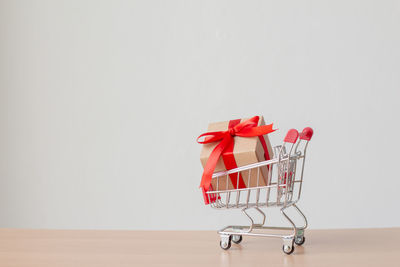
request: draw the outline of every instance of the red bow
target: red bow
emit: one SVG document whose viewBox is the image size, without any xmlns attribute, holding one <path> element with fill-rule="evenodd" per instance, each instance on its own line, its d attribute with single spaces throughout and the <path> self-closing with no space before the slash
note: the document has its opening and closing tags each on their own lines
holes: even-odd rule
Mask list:
<svg viewBox="0 0 400 267">
<path fill-rule="evenodd" d="M 202 179 L 200 184 L 200 188 L 204 188 L 207 192 L 211 183 L 213 173 L 215 169 L 217 162 L 221 155 L 230 144 L 230 143 L 234 141 L 234 136 L 246 137 L 250 137 L 261 136 L 273 132 L 272 124 L 268 125 L 258 126 L 259 116 L 254 116 L 252 118 L 242 122 L 233 127 L 232 127 L 225 131 L 211 132 L 205 133 L 201 135 L 197 138 L 197 143 L 204 144 L 219 141 L 220 142 L 213 150 L 207 161 L 203 174 Z M 206 137 L 203 141 L 198 141 L 202 137 Z"/>
</svg>

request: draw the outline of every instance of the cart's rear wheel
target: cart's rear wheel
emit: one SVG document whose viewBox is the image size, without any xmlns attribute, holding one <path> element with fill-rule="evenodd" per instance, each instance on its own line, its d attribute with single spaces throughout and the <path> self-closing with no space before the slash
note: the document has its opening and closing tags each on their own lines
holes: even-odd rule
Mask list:
<svg viewBox="0 0 400 267">
<path fill-rule="evenodd" d="M 305 240 L 305 237 L 303 236 L 299 237 L 296 237 L 294 240 L 295 244 L 300 246 L 304 244 Z"/>
<path fill-rule="evenodd" d="M 225 250 L 228 250 L 231 246 L 231 239 L 227 240 L 229 241 L 220 241 L 220 247 Z"/>
<path fill-rule="evenodd" d="M 243 240 L 242 235 L 232 235 L 232 242 L 236 243 L 234 244 L 239 244 L 242 240 L 242 238 Z"/>
<path fill-rule="evenodd" d="M 293 253 L 294 249 L 294 248 L 293 244 L 292 246 L 287 245 L 283 245 L 283 252 L 289 255 L 292 253 Z"/>
</svg>

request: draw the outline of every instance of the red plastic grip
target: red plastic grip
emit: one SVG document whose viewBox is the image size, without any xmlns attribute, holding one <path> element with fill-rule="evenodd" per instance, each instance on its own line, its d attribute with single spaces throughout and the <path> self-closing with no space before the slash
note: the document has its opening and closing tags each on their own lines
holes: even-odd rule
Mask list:
<svg viewBox="0 0 400 267">
<path fill-rule="evenodd" d="M 298 131 L 295 129 L 290 129 L 287 134 L 284 140 L 284 142 L 291 143 L 295 144 L 297 140 L 299 136 L 299 135 Z"/>
<path fill-rule="evenodd" d="M 310 141 L 313 135 L 313 129 L 309 127 L 305 127 L 307 128 L 304 128 L 302 132 L 300 134 L 300 139 L 303 140 Z"/>
</svg>

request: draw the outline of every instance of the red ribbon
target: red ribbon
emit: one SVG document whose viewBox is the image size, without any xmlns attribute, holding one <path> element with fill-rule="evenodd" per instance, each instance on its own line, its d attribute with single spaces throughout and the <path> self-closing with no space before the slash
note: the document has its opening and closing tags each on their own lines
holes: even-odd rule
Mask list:
<svg viewBox="0 0 400 267">
<path fill-rule="evenodd" d="M 207 192 L 211 184 L 212 176 L 219 158 L 226 151 L 232 152 L 230 157 L 227 152 L 228 158 L 233 156 L 234 136 L 247 137 L 252 137 L 259 136 L 265 151 L 265 156 L 267 159 L 268 150 L 266 150 L 266 146 L 264 138 L 260 138 L 264 135 L 273 132 L 272 124 L 268 125 L 258 126 L 259 116 L 255 116 L 238 124 L 237 121 L 231 121 L 227 131 L 221 131 L 204 133 L 197 138 L 197 143 L 203 144 L 220 141 L 219 143 L 213 150 L 207 161 L 203 174 L 200 187 Z M 225 157 L 224 162 L 228 161 L 228 165 L 233 162 Z M 239 185 L 239 189 L 245 187 L 244 183 Z M 202 141 L 198 141 L 202 137 L 207 137 Z M 231 167 L 226 165 L 227 169 L 233 169 Z M 237 168 L 236 163 L 234 163 L 234 168 Z M 232 181 L 235 187 L 236 189 L 236 184 Z M 242 183 L 243 179 L 241 179 Z"/>
<path fill-rule="evenodd" d="M 238 167 L 235 159 L 233 151 L 234 149 L 234 142 L 231 142 L 222 153 L 222 157 L 226 170 L 234 169 Z M 246 188 L 246 186 L 242 176 L 240 172 L 239 175 L 235 174 L 231 174 L 229 175 L 233 186 L 235 189 L 240 188 Z M 232 128 L 239 124 L 241 120 L 237 119 L 238 120 L 233 120 L 229 121 L 228 129 Z"/>
</svg>

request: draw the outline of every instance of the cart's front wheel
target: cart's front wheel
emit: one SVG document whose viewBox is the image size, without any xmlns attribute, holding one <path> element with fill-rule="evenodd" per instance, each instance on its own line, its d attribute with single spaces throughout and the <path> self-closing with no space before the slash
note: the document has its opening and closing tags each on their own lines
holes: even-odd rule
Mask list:
<svg viewBox="0 0 400 267">
<path fill-rule="evenodd" d="M 296 237 L 294 240 L 295 244 L 300 246 L 304 244 L 305 240 L 305 237 L 303 236 L 299 237 Z"/>
<path fill-rule="evenodd" d="M 220 247 L 225 250 L 228 250 L 231 246 L 231 241 L 230 239 L 227 241 L 220 241 Z"/>
<path fill-rule="evenodd" d="M 242 238 L 243 240 L 242 235 L 233 235 L 232 238 L 232 242 L 236 243 L 234 244 L 239 244 L 242 240 Z"/>
<path fill-rule="evenodd" d="M 289 254 L 293 253 L 294 249 L 294 248 L 293 244 L 292 246 L 287 245 L 283 245 L 283 252 L 289 255 Z"/>
</svg>

